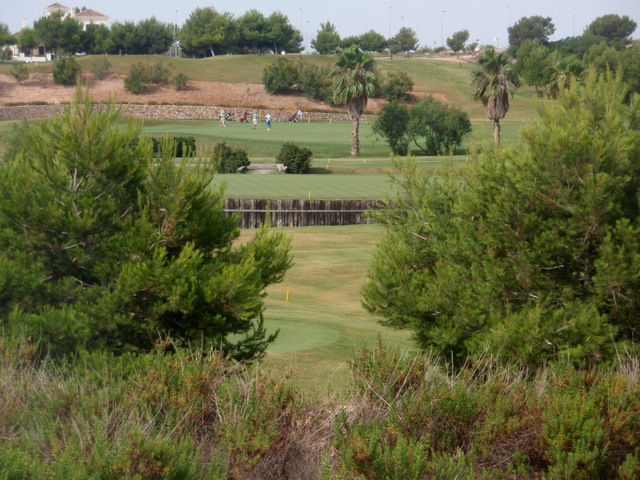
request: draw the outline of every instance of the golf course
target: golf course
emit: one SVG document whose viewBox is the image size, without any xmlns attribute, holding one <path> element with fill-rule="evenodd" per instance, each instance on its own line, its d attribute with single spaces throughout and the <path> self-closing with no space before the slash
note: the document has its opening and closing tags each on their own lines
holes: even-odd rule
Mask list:
<svg viewBox="0 0 640 480">
<path fill-rule="evenodd" d="M 293 267 L 288 271 L 283 282 L 269 287 L 266 299 L 265 324 L 269 333 L 279 330 L 278 338 L 268 351 L 261 368 L 289 374 L 309 394 L 332 395 L 345 387 L 348 374 L 348 363 L 355 350 L 365 344 L 374 345 L 380 337 L 387 344 L 409 350 L 415 349 L 409 332 L 393 330 L 383 326 L 361 306 L 360 287 L 366 278 L 369 259 L 383 229 L 377 225 L 284 228 L 292 240 Z M 313 160 L 310 173 L 302 175 L 273 174 L 219 174 L 215 180 L 218 187 L 224 185 L 225 196 L 241 198 L 338 199 L 379 199 L 392 192 L 388 174 L 393 173 L 392 157 L 388 144 L 373 133 L 370 120 L 360 122 L 360 157 L 350 157 L 351 122 L 305 121 L 300 123 L 276 122 L 269 132 L 262 120 L 254 131 L 249 123 L 230 121 L 221 129 L 217 119 L 201 120 L 147 119 L 142 122 L 142 134 L 154 137 L 173 136 L 195 136 L 198 154 L 210 152 L 217 143 L 224 142 L 234 148 L 244 149 L 252 163 L 274 163 L 282 144 L 290 142 L 313 151 Z M 438 169 L 449 163 L 464 164 L 471 150 L 481 148 L 492 141 L 492 123 L 485 118 L 481 103 L 473 100 L 469 76 L 473 67 L 471 63 L 421 58 L 378 59 L 379 70 L 384 75 L 400 71 L 408 72 L 414 82 L 414 92 L 417 96 L 432 95 L 448 99 L 451 104 L 467 112 L 472 122 L 473 132 L 451 156 L 423 156 L 415 146 L 410 146 L 411 153 L 425 171 L 437 175 Z M 170 59 L 193 80 L 206 80 L 214 70 L 217 80 L 232 82 L 259 82 L 261 70 L 269 61 L 268 57 L 240 56 L 197 60 Z M 508 115 L 502 121 L 502 144 L 514 144 L 520 125 L 535 116 L 532 90 L 526 87 L 519 90 L 512 100 Z M 136 58 L 113 58 L 113 72 L 124 72 Z M 16 121 L 0 121 L 0 142 L 8 136 Z M 242 231 L 238 242 L 249 241 L 252 231 Z M 326 65 L 327 57 L 314 56 L 313 61 Z M 279 95 L 273 95 L 273 108 L 277 109 Z"/>
</svg>

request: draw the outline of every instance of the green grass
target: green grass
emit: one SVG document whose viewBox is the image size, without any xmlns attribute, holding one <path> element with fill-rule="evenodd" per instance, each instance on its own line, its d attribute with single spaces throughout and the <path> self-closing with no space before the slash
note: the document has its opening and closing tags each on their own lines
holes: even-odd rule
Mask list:
<svg viewBox="0 0 640 480">
<path fill-rule="evenodd" d="M 310 394 L 330 395 L 344 389 L 349 375 L 347 365 L 355 349 L 365 344 L 373 346 L 381 335 L 386 344 L 408 350 L 415 349 L 408 332 L 393 330 L 383 326 L 362 307 L 359 288 L 365 280 L 372 249 L 383 229 L 378 224 L 335 227 L 307 227 L 284 229 L 292 238 L 292 252 L 294 264 L 282 283 L 270 286 L 266 300 L 265 324 L 270 331 L 280 328 L 279 337 L 269 350 L 262 367 L 281 373 L 292 371 L 300 387 Z M 252 231 L 242 231 L 240 242 L 246 241 L 253 235 Z"/>
</svg>

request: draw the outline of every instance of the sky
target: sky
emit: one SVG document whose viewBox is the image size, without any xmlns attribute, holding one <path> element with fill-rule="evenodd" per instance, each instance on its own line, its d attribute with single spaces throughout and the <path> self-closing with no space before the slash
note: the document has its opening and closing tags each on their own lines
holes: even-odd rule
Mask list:
<svg viewBox="0 0 640 480">
<path fill-rule="evenodd" d="M 310 45 L 322 23 L 331 22 L 341 37 L 358 35 L 372 29 L 387 37 L 395 35 L 402 26 L 412 28 L 416 33 L 421 47 L 434 47 L 446 44 L 446 39 L 455 32 L 466 29 L 470 33 L 469 41 L 501 48 L 508 46 L 507 28 L 523 17 L 538 15 L 551 18 L 556 28 L 551 41 L 582 34 L 587 25 L 600 16 L 608 14 L 627 15 L 640 26 L 640 0 L 508 0 L 318 0 L 312 1 L 276 0 L 258 2 L 254 0 L 236 0 L 228 2 L 206 3 L 196 0 L 155 0 L 151 1 L 111 0 L 85 0 L 77 5 L 74 0 L 62 0 L 57 2 L 70 7 L 84 7 L 96 10 L 110 17 L 110 23 L 130 21 L 135 23 L 153 17 L 163 22 L 182 25 L 196 8 L 212 7 L 221 12 L 228 12 L 237 17 L 255 8 L 267 16 L 276 11 L 282 12 L 294 27 L 300 29 L 304 37 L 304 47 L 311 49 Z M 21 29 L 23 18 L 30 27 L 55 0 L 2 0 L 4 5 L 0 10 L 0 23 L 6 23 L 13 34 Z M 632 36 L 640 40 L 640 27 Z"/>
</svg>

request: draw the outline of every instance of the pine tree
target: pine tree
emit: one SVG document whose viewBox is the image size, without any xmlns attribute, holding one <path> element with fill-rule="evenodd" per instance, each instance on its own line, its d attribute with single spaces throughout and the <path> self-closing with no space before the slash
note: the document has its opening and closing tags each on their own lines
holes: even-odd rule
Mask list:
<svg viewBox="0 0 640 480">
<path fill-rule="evenodd" d="M 570 358 L 576 362 L 596 362 L 613 358 L 617 349 L 636 348 L 640 331 L 640 275 L 636 272 L 640 253 L 638 192 L 640 188 L 640 134 L 630 120 L 636 117 L 624 101 L 626 89 L 620 79 L 591 72 L 581 87 L 561 93 L 559 103 L 541 105 L 539 122 L 523 127 L 519 144 L 504 150 L 487 149 L 474 155 L 466 169 L 456 172 L 449 170 L 438 180 L 425 177 L 414 162 L 402 166 L 404 175 L 396 178 L 400 191 L 379 216 L 387 229 L 370 266 L 370 281 L 362 288 L 366 306 L 392 326 L 412 329 L 419 344 L 461 361 L 487 353 L 534 367 L 555 358 Z"/>
<path fill-rule="evenodd" d="M 35 124 L 24 123 L 15 133 L 0 168 L 0 321 L 11 331 L 20 331 L 42 340 L 55 353 L 64 354 L 85 348 L 103 348 L 119 351 L 151 349 L 160 340 L 169 338 L 174 342 L 202 342 L 246 359 L 261 355 L 272 337 L 266 337 L 262 321 L 264 287 L 281 280 L 289 265 L 289 240 L 262 227 L 251 243 L 235 248 L 232 243 L 238 236 L 237 218 L 224 216 L 221 191 L 213 186 L 214 159 L 195 159 L 192 155 L 175 164 L 175 145 L 166 139 L 159 158 L 153 158 L 151 140 L 140 135 L 141 125 L 129 119 L 121 129 L 114 104 L 99 109 L 79 91 L 75 102 L 66 107 L 61 116 Z M 230 334 L 252 334 L 258 341 L 229 342 Z"/>
</svg>

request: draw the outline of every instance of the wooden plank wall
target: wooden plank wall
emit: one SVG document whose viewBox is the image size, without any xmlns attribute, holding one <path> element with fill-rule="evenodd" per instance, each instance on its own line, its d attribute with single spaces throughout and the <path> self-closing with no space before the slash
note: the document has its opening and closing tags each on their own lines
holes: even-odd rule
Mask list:
<svg viewBox="0 0 640 480">
<path fill-rule="evenodd" d="M 270 212 L 272 225 L 276 227 L 349 225 L 355 224 L 376 223 L 364 213 L 368 210 L 378 209 L 380 201 L 376 200 L 315 200 L 293 199 L 266 199 L 224 198 L 224 210 L 226 215 L 239 214 L 239 228 L 257 228 L 265 221 L 267 208 Z"/>
</svg>

